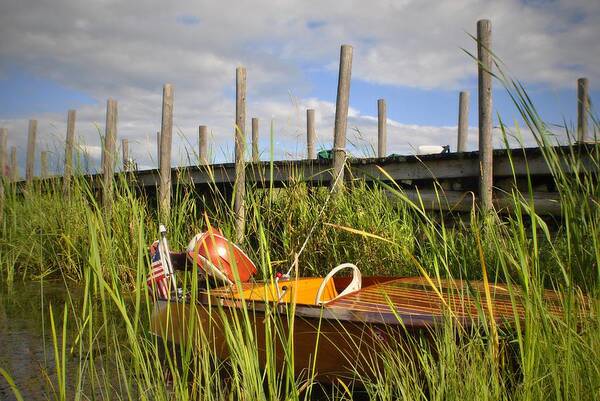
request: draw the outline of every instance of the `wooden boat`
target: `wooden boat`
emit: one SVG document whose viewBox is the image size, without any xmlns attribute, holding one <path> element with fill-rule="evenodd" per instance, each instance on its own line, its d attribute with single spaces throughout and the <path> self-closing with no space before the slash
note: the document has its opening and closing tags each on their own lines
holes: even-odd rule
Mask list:
<svg viewBox="0 0 600 401">
<path fill-rule="evenodd" d="M 151 332 L 175 344 L 192 340 L 187 324 L 192 314 L 210 341 L 221 359 L 228 356 L 232 345 L 223 330 L 223 320 L 235 319 L 245 309 L 253 329 L 260 361 L 264 364 L 268 346 L 274 342 L 266 336 L 265 323 L 267 315 L 277 314 L 285 338 L 293 330 L 294 371 L 296 375 L 306 374 L 313 366 L 320 380 L 329 381 L 352 372 L 369 375 L 376 364 L 376 355 L 387 347 L 403 343 L 408 337 L 421 336 L 431 338 L 436 328 L 451 319 L 462 328 L 472 327 L 485 319 L 493 319 L 497 325 L 506 326 L 518 319 L 524 318 L 524 306 L 510 296 L 508 288 L 503 285 L 485 285 L 481 281 L 441 280 L 424 277 L 362 277 L 358 268 L 350 264 L 340 265 L 323 278 L 289 277 L 281 274 L 265 282 L 253 281 L 256 268 L 243 251 L 224 238 L 219 231 L 210 231 L 195 237 L 184 254 L 170 253 L 172 269 L 196 266 L 205 274 L 221 280 L 221 285 L 201 290 L 193 302 L 173 289 L 169 293 L 177 296 L 157 296 L 151 321 Z M 544 296 L 550 310 L 556 314 L 561 312 L 559 299 L 554 292 L 546 291 Z M 286 366 L 286 355 L 283 343 L 276 341 L 274 353 L 277 365 Z M 351 269 L 353 277 L 339 277 L 334 274 L 343 269 Z M 518 291 L 512 290 L 512 294 L 518 296 Z M 486 292 L 491 299 L 488 304 Z"/>
</svg>

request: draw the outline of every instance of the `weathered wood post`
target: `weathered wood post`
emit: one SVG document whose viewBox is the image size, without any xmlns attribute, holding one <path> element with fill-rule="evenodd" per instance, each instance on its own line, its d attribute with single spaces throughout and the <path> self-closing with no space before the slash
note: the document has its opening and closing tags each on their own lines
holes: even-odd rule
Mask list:
<svg viewBox="0 0 600 401">
<path fill-rule="evenodd" d="M 344 169 L 346 158 L 346 149 L 345 151 L 347 123 L 349 100 L 353 47 L 349 45 L 341 45 L 340 58 L 338 82 L 334 130 L 333 165 L 333 178 L 332 182 L 333 190 L 337 192 L 344 187 Z"/>
<path fill-rule="evenodd" d="M 3 219 L 4 207 L 4 197 L 5 199 L 4 189 L 6 175 L 7 149 L 7 128 L 0 128 L 0 223 Z"/>
<path fill-rule="evenodd" d="M 107 214 L 110 213 L 113 199 L 113 190 L 114 168 L 115 164 L 114 159 L 115 155 L 117 128 L 117 101 L 113 99 L 108 99 L 107 102 L 106 118 L 105 133 L 103 151 L 103 204 L 106 210 Z"/>
<path fill-rule="evenodd" d="M 170 84 L 165 84 L 163 88 L 162 119 L 160 137 L 160 156 L 159 160 L 160 172 L 159 205 L 159 211 L 165 225 L 168 220 L 170 212 L 170 206 L 172 185 L 171 180 L 171 152 L 172 138 L 173 116 L 173 86 Z"/>
<path fill-rule="evenodd" d="M 208 127 L 202 124 L 199 128 L 199 165 L 208 165 Z"/>
<path fill-rule="evenodd" d="M 40 156 L 40 167 L 41 179 L 45 179 L 49 177 L 48 164 L 48 151 L 41 151 Z"/>
<path fill-rule="evenodd" d="M 316 155 L 315 144 L 316 140 L 315 119 L 315 109 L 307 109 L 306 113 L 307 117 L 307 159 L 316 159 Z"/>
<path fill-rule="evenodd" d="M 586 78 L 579 78 L 577 81 L 577 138 L 578 142 L 582 143 L 587 140 L 588 130 L 588 119 L 590 106 L 589 99 L 589 80 Z"/>
<path fill-rule="evenodd" d="M 255 163 L 259 161 L 259 149 L 258 145 L 259 137 L 259 122 L 258 118 L 253 118 L 251 119 L 251 123 L 252 133 L 251 131 L 252 139 L 252 161 Z"/>
<path fill-rule="evenodd" d="M 17 150 L 15 146 L 11 146 L 10 160 L 10 169 L 11 177 L 10 177 L 12 182 L 16 182 L 19 178 L 19 171 L 17 157 Z"/>
<path fill-rule="evenodd" d="M 378 105 L 378 152 L 377 156 L 381 158 L 387 156 L 387 115 L 386 104 L 384 99 L 378 99 L 377 103 Z"/>
<path fill-rule="evenodd" d="M 28 137 L 27 149 L 26 158 L 26 180 L 28 186 L 32 183 L 35 173 L 35 149 L 37 129 L 37 120 L 29 120 Z"/>
<path fill-rule="evenodd" d="M 493 171 L 493 153 L 492 130 L 492 78 L 491 71 L 492 67 L 491 44 L 491 20 L 478 20 L 477 25 L 478 71 L 478 94 L 479 114 L 478 118 L 479 130 L 479 149 L 480 179 L 479 186 L 480 206 L 483 211 L 490 211 L 493 207 L 492 199 Z"/>
<path fill-rule="evenodd" d="M 130 168 L 129 157 L 129 146 L 128 139 L 123 138 L 125 139 L 122 139 L 122 165 L 123 171 L 129 171 L 131 167 Z"/>
<path fill-rule="evenodd" d="M 461 91 L 459 95 L 459 106 L 458 129 L 457 152 L 465 152 L 467 144 L 468 137 L 469 117 L 469 92 L 465 91 Z"/>
<path fill-rule="evenodd" d="M 245 129 L 246 107 L 246 70 L 243 66 L 236 69 L 236 115 L 235 138 L 235 181 L 234 208 L 236 223 L 236 240 L 239 244 L 243 240 L 245 228 L 245 159 L 244 155 L 245 151 Z"/>
<path fill-rule="evenodd" d="M 67 118 L 67 128 L 65 146 L 65 158 L 64 162 L 63 185 L 63 194 L 68 194 L 70 190 L 70 182 L 73 171 L 72 164 L 73 166 L 73 154 L 74 140 L 75 130 L 76 110 L 69 110 Z"/>
</svg>

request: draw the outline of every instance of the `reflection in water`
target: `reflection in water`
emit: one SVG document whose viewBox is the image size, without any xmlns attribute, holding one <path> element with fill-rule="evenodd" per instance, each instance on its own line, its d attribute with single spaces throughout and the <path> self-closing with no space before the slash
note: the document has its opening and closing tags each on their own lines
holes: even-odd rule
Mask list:
<svg viewBox="0 0 600 401">
<path fill-rule="evenodd" d="M 59 333 L 62 326 L 62 311 L 69 295 L 65 290 L 64 284 L 60 282 L 29 282 L 16 284 L 10 289 L 0 287 L 0 367 L 4 368 L 12 377 L 25 400 L 46 400 L 53 397 L 52 386 L 56 386 L 55 362 L 49 316 L 49 306 L 53 307 L 55 320 Z M 77 356 L 68 352 L 70 347 L 67 343 L 67 394 L 74 396 L 74 386 L 77 369 Z M 0 400 L 15 400 L 14 394 L 6 382 L 0 375 Z M 75 296 L 79 293 L 71 289 L 70 296 Z M 69 340 L 74 336 L 68 335 Z M 69 333 L 74 329 L 70 327 Z M 76 298 L 73 302 L 77 304 Z"/>
<path fill-rule="evenodd" d="M 25 400 L 38 400 L 59 399 L 59 383 L 49 310 L 51 306 L 58 338 L 56 342 L 60 347 L 62 340 L 63 312 L 66 304 L 68 314 L 66 336 L 65 366 L 66 400 L 74 399 L 78 391 L 82 391 L 80 399 L 138 399 L 139 386 L 144 386 L 143 377 L 137 382 L 130 356 L 126 354 L 128 348 L 123 320 L 114 306 L 108 303 L 103 306 L 100 300 L 88 298 L 87 306 L 93 308 L 84 313 L 82 308 L 84 298 L 82 289 L 71 286 L 67 290 L 62 282 L 46 282 L 19 283 L 8 289 L 0 285 L 0 367 L 8 372 Z M 0 375 L 0 400 L 17 400 L 8 384 Z M 151 347 L 146 318 L 141 318 L 138 336 L 141 343 Z M 312 391 L 310 399 L 321 400 L 329 399 L 328 393 L 332 388 L 318 386 Z M 352 392 L 354 399 L 363 399 L 366 393 Z M 126 299 L 126 309 L 134 308 L 133 299 Z M 146 363 L 151 370 L 153 361 L 151 353 Z M 85 328 L 81 331 L 83 314 L 93 321 L 85 319 Z M 161 378 L 157 376 L 157 387 L 162 387 Z M 218 385 L 227 385 L 217 376 Z M 147 306 L 141 305 L 140 310 L 145 311 Z M 89 330 L 93 339 L 90 346 Z M 74 345 L 75 338 L 80 340 Z M 215 384 L 210 382 L 207 388 Z M 158 394 L 165 394 L 159 389 Z"/>
</svg>

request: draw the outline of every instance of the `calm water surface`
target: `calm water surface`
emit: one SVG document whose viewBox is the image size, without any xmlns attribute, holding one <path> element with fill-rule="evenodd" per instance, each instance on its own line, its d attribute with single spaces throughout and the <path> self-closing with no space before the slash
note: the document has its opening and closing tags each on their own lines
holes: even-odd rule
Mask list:
<svg viewBox="0 0 600 401">
<path fill-rule="evenodd" d="M 58 394 L 53 391 L 57 384 L 57 376 L 50 320 L 49 308 L 52 307 L 56 326 L 59 333 L 58 343 L 61 344 L 62 318 L 65 303 L 69 308 L 66 361 L 66 393 L 69 400 L 74 399 L 80 366 L 89 367 L 87 363 L 80 363 L 78 347 L 71 352 L 72 341 L 78 336 L 72 312 L 79 314 L 81 306 L 81 289 L 70 285 L 67 291 L 63 282 L 44 282 L 15 283 L 10 290 L 0 284 L 0 367 L 6 370 L 13 379 L 24 399 L 34 401 L 41 400 L 58 399 Z M 95 395 L 102 399 L 115 399 L 122 395 L 126 397 L 126 391 L 117 384 L 115 368 L 110 357 L 104 357 L 105 351 L 99 348 L 94 355 L 97 377 L 100 383 L 109 383 L 110 388 L 99 386 L 93 386 L 85 382 L 88 378 L 87 369 L 82 375 L 84 382 L 79 388 L 86 389 L 82 399 L 93 399 Z M 0 375 L 0 401 L 9 400 L 16 400 L 8 383 Z M 326 392 L 315 391 L 312 399 L 327 399 Z M 360 391 L 352 395 L 358 399 L 366 399 L 365 394 Z M 109 325 L 116 328 L 120 325 L 117 320 L 109 319 Z M 135 390 L 129 388 L 130 394 L 135 394 Z M 118 316 L 115 310 L 114 316 Z M 100 324 L 94 327 L 104 326 Z"/>
<path fill-rule="evenodd" d="M 62 326 L 61 317 L 68 295 L 62 282 L 30 282 L 14 284 L 10 290 L 0 285 L 0 367 L 4 368 L 14 380 L 25 400 L 45 400 L 55 398 L 50 383 L 56 385 L 55 359 L 50 325 L 49 308 L 53 306 L 55 322 L 61 331 Z M 67 393 L 69 398 L 73 398 L 78 359 L 75 353 L 71 355 L 67 350 Z M 0 400 L 15 400 L 13 393 L 6 381 L 0 375 Z M 79 291 L 71 289 L 70 293 L 76 305 Z M 75 337 L 68 335 L 68 339 Z"/>
</svg>

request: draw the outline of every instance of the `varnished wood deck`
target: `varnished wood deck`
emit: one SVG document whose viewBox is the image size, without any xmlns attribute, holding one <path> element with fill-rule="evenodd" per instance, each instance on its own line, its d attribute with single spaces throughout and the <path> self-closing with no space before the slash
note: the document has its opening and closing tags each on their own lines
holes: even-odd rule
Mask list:
<svg viewBox="0 0 600 401">
<path fill-rule="evenodd" d="M 425 277 L 415 277 L 398 279 L 370 286 L 329 303 L 326 307 L 351 311 L 377 313 L 401 318 L 406 315 L 410 316 L 430 318 L 438 318 L 445 315 L 452 316 L 462 320 L 475 319 L 483 313 L 489 317 L 489 312 L 486 301 L 485 290 L 483 282 L 475 281 L 470 282 L 458 280 L 433 280 L 434 288 Z M 519 290 L 513 288 L 514 300 L 512 300 L 508 288 L 504 285 L 490 285 L 491 302 L 494 319 L 499 321 L 512 320 L 516 318 L 523 318 L 525 313 Z M 556 313 L 560 313 L 559 299 L 553 291 L 546 291 L 544 296 L 550 310 Z"/>
<path fill-rule="evenodd" d="M 480 281 L 470 281 L 442 279 L 438 281 L 434 277 L 431 282 L 423 277 L 382 279 L 372 285 L 368 278 L 362 289 L 328 303 L 322 308 L 315 305 L 297 305 L 296 316 L 313 318 L 317 317 L 329 319 L 367 323 L 399 324 L 416 327 L 433 326 L 442 322 L 444 317 L 452 317 L 463 323 L 468 324 L 491 317 L 487 303 L 484 283 Z M 490 294 L 493 318 L 496 322 L 509 324 L 517 319 L 522 320 L 525 316 L 525 309 L 523 295 L 519 287 L 513 287 L 510 291 L 506 285 L 498 284 L 490 284 Z M 544 302 L 551 313 L 560 314 L 562 310 L 560 296 L 554 291 L 546 290 L 543 295 Z M 235 301 L 230 288 L 211 290 L 211 296 L 230 301 L 224 303 L 239 306 L 239 298 Z M 241 291 L 249 291 L 260 283 L 242 283 Z M 264 309 L 264 303 L 253 300 L 253 308 L 259 310 Z M 294 286 L 294 279 L 280 284 Z"/>
</svg>

